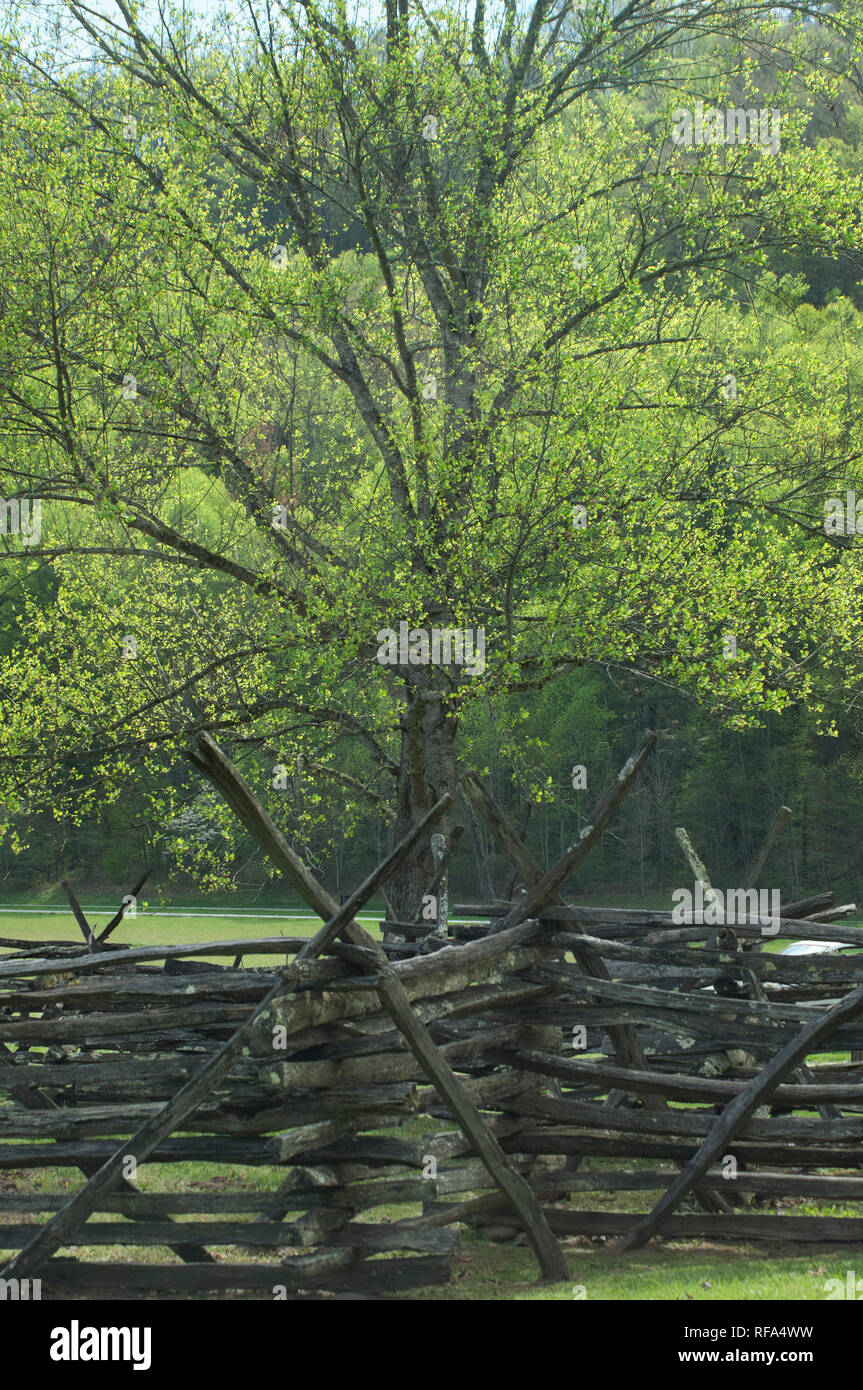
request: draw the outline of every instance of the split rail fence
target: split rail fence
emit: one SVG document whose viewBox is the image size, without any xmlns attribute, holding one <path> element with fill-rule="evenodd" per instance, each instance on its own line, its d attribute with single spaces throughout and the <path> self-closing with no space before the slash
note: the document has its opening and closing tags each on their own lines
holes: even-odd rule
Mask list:
<svg viewBox="0 0 863 1390">
<path fill-rule="evenodd" d="M 522 884 L 512 902 L 456 905 L 452 915 L 475 919 L 444 938 L 434 924 L 384 922 L 382 942 L 363 931 L 355 915 L 453 804 L 446 795 L 341 907 L 315 880 L 219 747 L 204 734 L 192 756 L 324 924 L 315 937 L 248 939 L 129 949 L 110 940 L 123 910 L 98 937 L 69 889 L 83 942 L 0 941 L 0 1239 L 6 1293 L 38 1277 L 43 1298 L 385 1297 L 452 1279 L 460 1225 L 477 1221 L 524 1231 L 548 1280 L 568 1278 L 560 1237 L 617 1237 L 620 1251 L 660 1237 L 809 1242 L 863 1240 L 863 1215 L 813 1216 L 776 1211 L 777 1199 L 801 1198 L 855 1211 L 863 1190 L 863 958 L 852 951 L 786 956 L 762 949 L 771 938 L 828 940 L 863 949 L 863 931 L 843 924 L 852 907 L 835 907 L 830 893 L 785 907 L 778 926 L 753 916 L 732 925 L 675 924 L 670 912 L 569 906 L 560 895 L 634 782 L 655 741 L 649 734 L 560 861 L 543 873 L 476 776 L 461 781 L 468 818 L 483 820 Z M 196 1164 L 183 1190 L 161 1190 L 164 1164 Z M 686 835 L 679 838 L 709 901 L 714 890 Z M 778 832 L 775 827 L 748 879 L 757 879 Z M 623 1192 L 634 1210 L 612 1207 Z"/>
</svg>

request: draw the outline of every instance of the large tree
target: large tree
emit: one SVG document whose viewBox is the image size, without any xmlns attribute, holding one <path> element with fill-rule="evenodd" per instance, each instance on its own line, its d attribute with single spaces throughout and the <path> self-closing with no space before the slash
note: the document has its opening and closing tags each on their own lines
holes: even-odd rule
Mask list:
<svg viewBox="0 0 863 1390">
<path fill-rule="evenodd" d="M 781 253 L 860 256 L 860 186 L 828 142 L 807 139 L 813 114 L 840 97 L 857 58 L 857 11 L 841 6 L 816 26 L 817 7 L 706 0 L 686 6 L 651 0 L 438 5 L 389 0 L 380 25 L 352 23 L 342 2 L 254 3 L 220 22 L 114 0 L 104 14 L 66 0 L 54 29 L 7 37 L 2 86 L 0 425 L 3 496 L 42 499 L 41 535 L 5 535 L 10 584 L 17 589 L 16 639 L 2 664 L 2 758 L 9 815 L 26 796 L 74 803 L 79 816 L 119 790 L 140 756 L 168 764 L 196 729 L 217 730 L 260 758 L 256 775 L 277 801 L 300 753 L 318 778 L 373 797 L 401 835 L 458 776 L 458 725 L 466 704 L 532 689 L 587 663 L 635 669 L 680 686 L 740 723 L 795 699 L 817 700 L 853 658 L 861 595 L 856 551 L 822 529 L 823 502 L 854 469 L 860 446 L 856 359 L 839 334 L 830 353 L 811 350 L 797 320 L 802 286 L 769 270 Z M 483 631 L 484 666 L 379 660 L 383 629 Z M 685 121 L 704 120 L 699 104 L 753 111 L 731 141 L 680 144 Z M 396 913 L 414 915 L 432 868 L 423 846 L 392 895 Z M 757 119 L 760 109 L 781 114 L 781 138 L 771 148 Z M 54 580 L 50 605 L 31 574 L 47 564 Z"/>
</svg>

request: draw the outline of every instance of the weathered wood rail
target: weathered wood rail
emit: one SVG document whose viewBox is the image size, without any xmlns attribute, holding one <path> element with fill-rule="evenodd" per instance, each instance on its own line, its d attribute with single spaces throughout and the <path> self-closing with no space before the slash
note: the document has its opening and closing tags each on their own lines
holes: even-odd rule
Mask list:
<svg viewBox="0 0 863 1390">
<path fill-rule="evenodd" d="M 449 943 L 389 921 L 382 942 L 361 931 L 354 914 L 406 850 L 405 840 L 340 909 L 312 878 L 219 750 L 199 746 L 199 765 L 215 770 L 230 801 L 326 922 L 316 937 L 271 937 L 132 949 L 94 934 L 78 907 L 81 945 L 0 941 L 0 1171 L 15 1176 L 0 1189 L 0 1250 L 7 1252 L 4 1279 L 39 1274 L 44 1296 L 317 1298 L 347 1293 L 374 1298 L 448 1281 L 461 1222 L 476 1220 L 528 1231 L 545 1277 L 563 1278 L 559 1237 L 606 1235 L 628 1247 L 654 1237 L 825 1242 L 863 1239 L 863 1215 L 817 1217 L 778 1212 L 763 1203 L 826 1200 L 852 1207 L 863 1199 L 863 1062 L 818 1063 L 819 1054 L 863 1051 L 863 954 L 787 956 L 747 948 L 763 939 L 763 921 L 736 922 L 732 937 L 710 925 L 677 925 L 667 913 L 568 905 L 559 894 L 635 777 L 652 744 L 647 739 L 561 862 L 543 875 L 476 778 L 464 778 L 464 797 L 505 850 L 526 891 L 520 900 L 455 907 L 478 925 L 452 927 Z M 788 907 L 777 930 L 781 939 L 832 939 L 863 950 L 863 930 L 824 919 L 850 911 L 825 894 Z M 212 1177 L 172 1192 L 139 1189 L 140 1170 L 152 1181 L 163 1164 L 203 1163 Z M 29 1175 L 83 1173 L 76 1191 L 36 1190 Z M 631 1193 L 632 1211 L 601 1210 L 608 1193 Z M 223 1182 L 233 1165 L 249 1166 L 256 1180 Z M 119 1264 L 91 1252 L 123 1247 Z M 593 1194 L 593 1209 L 577 1208 L 582 1193 Z M 690 1193 L 705 1210 L 680 1209 Z"/>
</svg>

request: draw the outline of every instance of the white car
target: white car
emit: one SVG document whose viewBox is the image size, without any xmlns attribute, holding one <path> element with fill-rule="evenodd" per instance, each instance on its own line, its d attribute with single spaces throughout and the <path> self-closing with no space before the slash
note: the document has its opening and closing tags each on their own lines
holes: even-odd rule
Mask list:
<svg viewBox="0 0 863 1390">
<path fill-rule="evenodd" d="M 793 943 L 782 950 L 779 954 L 784 955 L 805 955 L 832 952 L 844 949 L 854 949 L 850 943 L 840 942 L 801 940 Z"/>
</svg>

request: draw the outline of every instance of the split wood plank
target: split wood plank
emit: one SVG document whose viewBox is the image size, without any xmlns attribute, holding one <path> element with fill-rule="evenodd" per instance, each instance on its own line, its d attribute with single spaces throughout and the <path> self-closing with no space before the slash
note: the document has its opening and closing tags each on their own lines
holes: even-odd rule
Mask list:
<svg viewBox="0 0 863 1390">
<path fill-rule="evenodd" d="M 424 1072 L 444 1100 L 491 1175 L 521 1217 L 545 1278 L 559 1280 L 569 1277 L 566 1261 L 548 1226 L 534 1193 L 509 1161 L 414 1010 L 403 985 L 380 945 L 354 919 L 356 894 L 341 910 L 287 843 L 243 777 L 208 735 L 200 736 L 192 760 L 225 797 L 245 826 L 250 830 L 318 914 L 325 920 L 325 926 L 297 956 L 294 965 L 301 964 L 314 949 L 322 950 L 341 932 L 352 945 L 365 947 L 368 953 L 368 973 L 375 974 L 379 995 Z M 428 820 L 428 815 L 403 843 L 406 852 Z M 437 804 L 439 815 L 449 807 L 453 799 L 445 795 Z M 376 881 L 385 876 L 378 871 Z"/>
<path fill-rule="evenodd" d="M 148 1263 L 71 1263 L 64 1260 L 50 1261 L 43 1274 L 43 1294 L 67 1296 L 70 1289 L 77 1294 L 85 1291 L 88 1299 L 134 1298 L 139 1289 L 194 1293 L 244 1288 L 264 1290 L 269 1295 L 274 1285 L 290 1290 L 340 1289 L 349 1291 L 348 1296 L 381 1294 L 448 1283 L 452 1272 L 451 1255 L 420 1255 L 377 1260 L 357 1259 L 351 1249 L 328 1249 L 309 1256 L 294 1257 L 278 1263 L 224 1264 L 200 1266 L 164 1265 Z"/>
<path fill-rule="evenodd" d="M 687 1194 L 699 1183 L 710 1166 L 721 1154 L 757 1108 L 765 1102 L 785 1076 L 794 1071 L 810 1052 L 816 1050 L 843 1024 L 857 1017 L 863 1010 L 863 985 L 851 992 L 830 1012 L 814 1020 L 794 1039 L 790 1041 L 725 1109 L 700 1148 L 649 1214 L 636 1223 L 617 1247 L 616 1254 L 642 1246 L 657 1232 Z"/>
<path fill-rule="evenodd" d="M 754 887 L 768 859 L 783 831 L 790 821 L 792 814 L 791 808 L 782 805 L 777 813 L 768 831 L 764 841 L 749 870 L 745 876 L 743 886 L 745 890 Z"/>
<path fill-rule="evenodd" d="M 445 795 L 351 896 L 342 909 L 337 907 L 330 920 L 301 950 L 293 964 L 284 968 L 280 981 L 271 988 L 245 1021 L 202 1068 L 165 1106 L 116 1149 L 70 1200 L 11 1261 L 3 1272 L 2 1277 L 26 1277 L 33 1273 L 63 1245 L 67 1237 L 76 1233 L 97 1207 L 101 1196 L 116 1189 L 121 1180 L 123 1163 L 130 1154 L 140 1165 L 165 1141 L 231 1071 L 253 1033 L 257 1019 L 270 1003 L 298 984 L 303 975 L 300 958 L 308 959 L 324 949 L 374 892 L 381 878 L 401 861 L 428 827 L 449 807 L 452 799 Z"/>
<path fill-rule="evenodd" d="M 483 784 L 475 773 L 469 773 L 461 780 L 465 796 L 488 826 L 527 888 L 533 888 L 543 877 L 542 870 Z M 639 1070 L 647 1070 L 647 1064 L 634 1028 L 628 1025 L 620 1028 L 614 1027 L 608 1031 L 620 1060 Z M 610 980 L 610 975 L 600 954 L 597 950 L 584 949 L 581 963 L 584 973 L 600 979 Z M 554 889 L 549 893 L 548 900 L 556 906 L 566 906 L 558 891 Z M 573 935 L 587 935 L 578 923 L 573 923 Z"/>
<path fill-rule="evenodd" d="M 61 1109 L 53 1099 L 37 1087 L 15 1085 L 10 1077 L 9 1093 L 22 1105 L 30 1110 L 56 1110 Z M 183 1244 L 169 1244 L 169 1249 L 186 1263 L 213 1262 L 213 1258 L 204 1247 L 196 1244 L 187 1243 Z M 18 1070 L 12 1061 L 13 1052 L 0 1042 L 0 1067 L 7 1068 L 13 1072 Z M 121 1177 L 118 1188 L 121 1193 L 136 1196 L 140 1195 L 135 1185 L 128 1180 Z M 84 1162 L 79 1165 L 79 1170 L 87 1178 L 91 1177 L 98 1168 L 98 1164 Z M 163 1219 L 170 1221 L 170 1217 L 166 1215 Z"/>
<path fill-rule="evenodd" d="M 465 827 L 457 824 L 452 829 L 444 851 L 437 864 L 432 878 L 426 890 L 426 895 L 432 896 L 436 895 L 447 872 L 452 855 L 464 833 Z"/>
<path fill-rule="evenodd" d="M 475 773 L 469 773 L 462 780 L 464 793 L 500 844 L 530 892 L 543 878 L 540 867 Z M 608 1033 L 619 1059 L 634 1069 L 647 1072 L 649 1068 L 634 1026 L 630 1024 L 609 1024 Z M 614 792 L 623 788 L 605 818 L 604 825 L 637 774 L 639 768 L 655 744 L 655 735 L 648 733 L 638 751 L 621 772 L 616 785 L 600 804 L 608 806 Z M 586 947 L 579 950 L 579 964 L 585 974 L 607 981 L 612 979 L 599 951 Z M 704 1188 L 699 1190 L 698 1198 L 710 1211 L 727 1212 L 732 1208 L 720 1192 Z M 648 1093 L 643 1103 L 650 1109 L 664 1110 L 667 1104 L 663 1097 Z M 557 906 L 566 906 L 555 886 L 546 900 Z M 572 925 L 574 935 L 586 935 L 584 927 L 575 920 Z M 601 820 L 603 813 L 599 808 L 591 818 L 595 825 Z M 623 1096 L 615 1094 L 609 1098 L 609 1103 L 617 1103 Z M 517 908 L 524 906 L 524 898 Z M 494 930 L 503 930 L 503 924 Z M 503 920 L 508 922 L 510 913 Z"/>
<path fill-rule="evenodd" d="M 675 1101 L 709 1104 L 726 1103 L 742 1091 L 748 1081 L 700 1077 L 684 1073 L 643 1071 L 591 1060 L 561 1057 L 549 1052 L 505 1045 L 489 1049 L 489 1060 L 511 1063 L 516 1066 L 567 1081 L 570 1086 L 577 1087 L 586 1083 L 600 1087 L 611 1085 L 638 1092 L 656 1091 Z M 773 1101 L 792 1108 L 813 1107 L 818 1099 L 836 1103 L 863 1101 L 863 1081 L 828 1085 L 815 1079 L 812 1083 L 779 1085 Z M 813 1093 L 812 1085 L 818 1086 L 817 1092 Z"/>
<path fill-rule="evenodd" d="M 707 874 L 706 868 L 695 850 L 687 831 L 684 827 L 676 827 L 675 835 L 688 862 L 696 880 L 701 882 L 703 889 L 705 906 L 715 909 L 719 909 L 719 900 Z M 707 938 L 708 946 L 714 949 L 718 947 L 720 942 L 720 932 L 712 929 Z"/>
<path fill-rule="evenodd" d="M 77 898 L 68 882 L 61 879 L 61 885 L 68 899 L 73 913 L 91 953 L 95 953 L 97 949 L 96 939 Z"/>
<path fill-rule="evenodd" d="M 626 762 L 615 781 L 593 809 L 590 823 L 586 825 L 561 858 L 528 887 L 523 897 L 509 909 L 502 919 L 490 928 L 490 934 L 501 932 L 521 921 L 536 916 L 538 912 L 571 876 L 598 842 L 617 809 L 633 785 L 642 767 L 656 744 L 656 734 L 648 730 L 636 751 Z M 512 831 L 511 838 L 520 843 Z"/>
<path fill-rule="evenodd" d="M 751 886 L 767 859 L 775 841 L 791 814 L 790 809 L 783 807 L 777 816 L 748 879 L 747 887 Z M 677 830 L 678 838 L 682 834 L 685 838 L 681 843 L 694 868 L 697 864 L 704 884 L 705 899 L 709 891 L 712 902 L 716 902 L 716 895 L 706 875 L 706 869 L 696 854 L 685 831 Z M 763 1003 L 768 1002 L 768 996 L 761 982 L 753 970 L 747 967 L 742 967 L 752 997 Z M 818 1112 L 823 1120 L 842 1119 L 840 1108 L 830 1104 L 818 1104 Z M 794 1080 L 804 1085 L 814 1083 L 814 1076 L 804 1063 L 793 1072 Z M 738 943 L 736 935 L 727 931 L 716 934 L 718 942 L 725 945 L 730 937 L 736 947 Z M 783 816 L 783 811 L 787 811 L 787 816 Z"/>
<path fill-rule="evenodd" d="M 324 1211 L 286 1223 L 278 1222 L 201 1221 L 195 1223 L 196 1234 L 212 1245 L 276 1248 L 294 1245 L 308 1246 L 329 1235 L 326 1218 L 330 1214 Z M 384 1223 L 346 1223 L 347 1213 L 339 1212 L 341 1227 L 327 1242 L 370 1253 L 413 1250 L 421 1252 L 443 1253 L 453 1248 L 456 1237 L 421 1227 L 417 1221 Z M 126 1245 L 130 1243 L 130 1226 L 125 1222 L 91 1221 L 77 1235 L 66 1238 L 69 1246 L 93 1245 L 97 1246 Z M 165 1246 L 177 1229 L 165 1221 L 153 1221 L 145 1218 L 134 1231 L 134 1244 L 142 1247 Z M 0 1247 L 11 1249 L 21 1248 L 39 1227 L 34 1223 L 18 1223 L 0 1227 Z"/>
<path fill-rule="evenodd" d="M 151 871 L 148 867 L 134 886 L 130 894 L 126 896 L 117 912 L 107 924 L 97 938 L 97 942 L 101 946 L 123 920 L 126 914 L 126 897 L 137 898 L 149 877 Z"/>
<path fill-rule="evenodd" d="M 653 1191 L 664 1188 L 669 1178 L 668 1170 L 634 1171 L 574 1172 L 561 1167 L 529 1174 L 530 1183 L 541 1196 L 554 1189 L 573 1193 L 592 1192 Z M 858 1200 L 863 1196 L 863 1180 L 849 1177 L 823 1178 L 819 1175 L 755 1172 L 739 1172 L 735 1181 L 735 1190 L 780 1197 L 805 1196 L 815 1200 L 825 1199 Z M 512 1219 L 508 1210 L 505 1217 L 497 1193 L 491 1193 L 439 1207 L 418 1219 L 422 1226 L 443 1226 L 456 1222 L 470 1221 L 476 1214 L 494 1211 L 496 1224 L 499 1216 L 504 1225 Z M 711 1228 L 718 1233 L 727 1230 L 720 1219 L 710 1215 L 705 1218 L 669 1218 L 673 1222 L 677 1220 L 708 1221 L 717 1223 Z M 626 1233 L 626 1213 L 593 1213 L 597 1218 L 603 1216 L 621 1220 L 620 1234 Z M 723 1178 L 722 1169 L 711 1169 L 707 1176 L 712 1180 L 719 1181 Z M 840 1224 L 848 1218 L 831 1218 Z M 846 1228 L 838 1224 L 840 1233 Z M 666 1235 L 673 1231 L 666 1226 Z"/>
<path fill-rule="evenodd" d="M 670 1238 L 692 1239 L 698 1237 L 731 1241 L 752 1240 L 782 1242 L 859 1242 L 863 1237 L 863 1217 L 816 1217 L 742 1213 L 736 1212 L 730 1215 L 689 1214 L 669 1217 L 663 1232 Z M 547 1208 L 547 1216 L 554 1230 L 562 1235 L 599 1235 L 614 1236 L 626 1232 L 628 1213 L 593 1211 L 563 1210 L 559 1208 Z M 493 1222 L 504 1226 L 516 1224 L 511 1213 L 495 1210 Z"/>
</svg>

